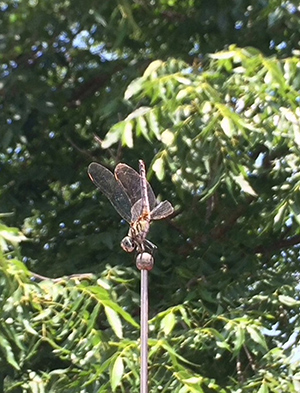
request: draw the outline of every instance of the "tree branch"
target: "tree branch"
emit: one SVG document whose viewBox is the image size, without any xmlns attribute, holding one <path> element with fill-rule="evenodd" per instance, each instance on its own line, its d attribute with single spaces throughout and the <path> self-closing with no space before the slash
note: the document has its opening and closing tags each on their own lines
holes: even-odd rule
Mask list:
<svg viewBox="0 0 300 393">
<path fill-rule="evenodd" d="M 95 277 L 92 273 L 73 274 L 68 276 L 65 276 L 57 278 L 51 278 L 46 276 L 40 275 L 36 273 L 32 272 L 30 272 L 32 277 L 33 277 L 38 281 L 47 281 L 47 280 L 51 281 L 55 283 L 59 282 L 66 281 L 73 279 L 80 279 L 78 280 L 87 279 L 91 279 Z"/>
</svg>

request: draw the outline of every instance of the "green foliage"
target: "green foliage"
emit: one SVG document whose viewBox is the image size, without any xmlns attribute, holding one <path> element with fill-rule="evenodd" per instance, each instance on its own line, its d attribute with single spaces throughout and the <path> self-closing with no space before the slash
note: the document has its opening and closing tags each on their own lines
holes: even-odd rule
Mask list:
<svg viewBox="0 0 300 393">
<path fill-rule="evenodd" d="M 172 219 L 151 225 L 150 238 L 158 247 L 154 268 L 150 275 L 149 372 L 150 390 L 164 393 L 203 392 L 292 392 L 299 391 L 299 212 L 299 169 L 300 165 L 299 96 L 300 79 L 298 54 L 299 30 L 299 6 L 297 1 L 171 1 L 131 2 L 122 0 L 105 2 L 9 1 L 0 3 L 1 112 L 0 199 L 1 213 L 0 238 L 0 392 L 139 392 L 139 274 L 132 266 L 134 257 L 123 253 L 118 244 L 128 229 L 87 177 L 86 170 L 90 161 L 98 161 L 112 169 L 120 160 L 136 168 L 139 157 L 147 162 L 149 179 L 160 199 L 170 199 L 175 208 Z"/>
<path fill-rule="evenodd" d="M 31 274 L 19 260 L 5 257 L 2 253 L 1 260 L 1 334 L 0 338 L 1 364 L 1 385 L 6 392 L 30 391 L 64 391 L 77 392 L 81 388 L 90 393 L 101 386 L 116 385 L 119 380 L 114 369 L 117 357 L 126 357 L 126 361 L 134 370 L 138 349 L 134 335 L 138 334 L 138 325 L 127 312 L 122 309 L 115 301 L 116 295 L 112 289 L 113 277 L 117 274 L 116 270 L 108 268 L 102 279 L 97 280 L 94 278 L 89 282 L 85 280 L 64 278 L 55 281 L 47 280 L 40 283 L 30 282 Z M 127 331 L 129 324 L 134 330 L 133 337 L 126 331 L 127 339 L 123 338 L 123 330 Z"/>
</svg>

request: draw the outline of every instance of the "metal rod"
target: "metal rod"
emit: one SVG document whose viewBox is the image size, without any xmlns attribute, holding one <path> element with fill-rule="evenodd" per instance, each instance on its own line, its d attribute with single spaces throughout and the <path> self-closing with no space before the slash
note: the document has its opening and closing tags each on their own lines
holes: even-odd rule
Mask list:
<svg viewBox="0 0 300 393">
<path fill-rule="evenodd" d="M 140 341 L 141 345 L 140 354 L 141 358 L 140 381 L 140 393 L 148 393 L 148 272 L 146 269 L 142 269 L 141 272 L 141 317 L 140 315 L 141 324 Z"/>
</svg>

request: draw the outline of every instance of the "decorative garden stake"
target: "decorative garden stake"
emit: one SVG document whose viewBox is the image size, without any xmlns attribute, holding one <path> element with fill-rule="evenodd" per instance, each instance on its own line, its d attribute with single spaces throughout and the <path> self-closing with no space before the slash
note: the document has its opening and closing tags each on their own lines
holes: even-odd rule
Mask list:
<svg viewBox="0 0 300 393">
<path fill-rule="evenodd" d="M 127 253 L 136 250 L 137 254 L 136 259 L 136 266 L 141 272 L 141 333 L 140 337 L 141 343 L 141 371 L 140 376 L 141 380 L 140 393 L 148 393 L 148 272 L 153 268 L 154 262 L 153 253 L 157 247 L 146 238 L 149 231 L 150 222 L 154 220 L 159 220 L 167 217 L 173 213 L 174 209 L 169 201 L 157 202 L 155 195 L 150 185 L 146 179 L 146 173 L 144 161 L 139 160 L 139 173 L 129 166 L 122 163 L 118 164 L 115 169 L 114 174 L 103 166 L 97 163 L 91 163 L 88 168 L 88 172 L 89 176 L 98 189 L 104 193 L 116 210 L 130 225 L 128 235 L 121 241 L 121 246 Z"/>
</svg>

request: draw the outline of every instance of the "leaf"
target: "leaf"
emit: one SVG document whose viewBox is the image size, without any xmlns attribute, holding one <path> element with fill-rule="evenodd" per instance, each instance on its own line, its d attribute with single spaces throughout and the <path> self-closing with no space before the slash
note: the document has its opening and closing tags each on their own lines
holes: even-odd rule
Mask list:
<svg viewBox="0 0 300 393">
<path fill-rule="evenodd" d="M 186 97 L 190 96 L 193 92 L 194 91 L 193 88 L 183 88 L 185 89 L 181 89 L 176 96 L 176 100 L 179 101 L 183 101 Z"/>
<path fill-rule="evenodd" d="M 298 147 L 300 147 L 300 130 L 298 126 L 296 124 L 293 128 L 294 136 L 294 140 Z"/>
<path fill-rule="evenodd" d="M 18 364 L 15 359 L 12 349 L 9 342 L 2 336 L 0 334 L 0 346 L 2 349 L 2 353 L 4 352 L 7 362 L 17 370 L 20 370 L 20 368 Z"/>
<path fill-rule="evenodd" d="M 163 330 L 165 335 L 169 335 L 173 329 L 175 325 L 176 319 L 174 314 L 171 310 L 171 312 L 168 312 L 166 316 L 161 320 L 160 326 L 162 330 Z"/>
<path fill-rule="evenodd" d="M 184 382 L 188 384 L 197 384 L 202 382 L 203 380 L 203 378 L 201 377 L 197 377 L 193 376 L 195 377 L 190 377 L 182 380 L 184 381 Z"/>
<path fill-rule="evenodd" d="M 222 60 L 226 59 L 225 60 L 233 58 L 235 55 L 235 51 L 223 51 L 213 54 L 209 54 L 209 57 L 213 59 Z"/>
<path fill-rule="evenodd" d="M 161 140 L 160 131 L 159 125 L 157 119 L 155 112 L 152 110 L 146 114 L 146 116 L 149 126 L 150 129 L 159 141 Z"/>
<path fill-rule="evenodd" d="M 184 85 L 190 86 L 192 83 L 191 79 L 189 79 L 189 78 L 178 75 L 175 75 L 175 80 L 176 80 L 180 83 Z"/>
<path fill-rule="evenodd" d="M 136 328 L 139 328 L 139 324 L 132 318 L 130 314 L 117 304 L 110 300 L 106 300 L 102 301 L 100 300 L 104 307 L 105 306 L 111 308 L 120 315 L 128 322 L 133 326 Z"/>
<path fill-rule="evenodd" d="M 189 328 L 190 326 L 191 328 L 191 322 L 186 311 L 184 307 L 179 307 L 179 310 L 182 316 L 183 320 Z"/>
<path fill-rule="evenodd" d="M 127 101 L 128 100 L 133 96 L 140 92 L 142 89 L 143 84 L 144 82 L 144 78 L 138 78 L 136 79 L 130 83 L 125 92 L 124 97 Z"/>
<path fill-rule="evenodd" d="M 167 341 L 161 339 L 159 340 L 149 340 L 149 344 L 151 345 L 152 351 L 154 351 L 161 347 L 165 349 L 169 356 L 171 357 L 173 364 L 177 364 L 177 360 L 183 361 L 182 362 L 187 364 L 194 365 L 194 363 L 193 363 L 179 354 Z"/>
<path fill-rule="evenodd" d="M 263 64 L 268 70 L 268 71 L 265 77 L 265 83 L 268 84 L 278 84 L 281 88 L 285 88 L 286 85 L 284 77 L 279 65 L 279 61 L 273 61 L 266 58 L 263 59 Z"/>
<path fill-rule="evenodd" d="M 237 326 L 234 331 L 235 335 L 234 343 L 234 347 L 233 349 L 235 353 L 238 353 L 242 346 L 244 345 L 245 341 L 245 331 L 244 326 L 238 325 Z"/>
<path fill-rule="evenodd" d="M 274 218 L 274 230 L 278 230 L 278 229 L 282 228 L 283 222 L 286 218 L 285 214 L 287 207 L 288 206 L 286 202 L 285 202 L 278 208 L 277 213 Z"/>
<path fill-rule="evenodd" d="M 236 176 L 232 174 L 231 175 L 232 179 L 234 180 L 236 184 L 240 187 L 242 191 L 248 194 L 253 196 L 257 196 L 257 194 L 253 189 L 248 182 L 242 175 L 238 175 Z"/>
<path fill-rule="evenodd" d="M 171 130 L 167 129 L 166 130 L 162 132 L 161 136 L 161 140 L 163 144 L 167 145 L 165 146 L 169 146 L 173 145 L 175 137 L 174 138 L 174 134 Z"/>
<path fill-rule="evenodd" d="M 84 291 L 89 292 L 94 295 L 95 295 L 96 298 L 100 303 L 106 301 L 106 300 L 110 300 L 110 296 L 108 291 L 100 285 L 96 286 L 97 285 L 93 285 L 86 288 L 80 285 L 80 289 L 81 289 Z"/>
<path fill-rule="evenodd" d="M 209 188 L 202 197 L 201 195 L 201 200 L 202 202 L 206 200 L 212 196 L 220 185 L 223 179 L 223 176 L 217 177 L 216 175 L 215 178 L 213 180 L 212 184 L 209 185 Z"/>
<path fill-rule="evenodd" d="M 300 206 L 298 201 L 293 202 L 295 203 L 290 203 L 290 209 L 294 217 L 298 224 L 300 224 Z"/>
<path fill-rule="evenodd" d="M 134 147 L 133 146 L 133 132 L 132 134 L 133 126 L 133 122 L 131 121 L 127 121 L 125 124 L 124 131 L 123 129 L 122 142 L 123 144 L 128 146 L 130 148 Z"/>
<path fill-rule="evenodd" d="M 122 135 L 123 135 L 126 124 L 124 121 L 123 121 L 114 125 L 109 131 L 106 135 L 104 139 L 101 144 L 101 146 L 103 149 L 107 149 L 108 148 L 112 145 L 120 141 Z"/>
<path fill-rule="evenodd" d="M 90 316 L 88 317 L 86 334 L 93 330 L 95 327 L 96 322 L 98 317 L 99 317 L 100 307 L 101 309 L 101 305 L 99 302 L 94 308 Z"/>
<path fill-rule="evenodd" d="M 38 322 L 40 321 L 47 320 L 52 315 L 53 311 L 51 308 L 46 308 L 39 312 L 33 319 L 32 317 L 32 321 Z"/>
<path fill-rule="evenodd" d="M 159 180 L 163 180 L 163 179 L 165 175 L 164 165 L 164 161 L 162 157 L 158 157 L 154 162 L 152 166 L 152 168 L 156 175 Z"/>
<path fill-rule="evenodd" d="M 233 122 L 229 117 L 225 117 L 221 120 L 220 124 L 226 136 L 230 138 L 236 133 L 235 127 Z"/>
<path fill-rule="evenodd" d="M 160 60 L 156 60 L 151 63 L 150 64 L 146 69 L 143 75 L 143 76 L 147 78 L 148 77 L 153 73 L 159 68 L 162 66 L 163 62 Z"/>
<path fill-rule="evenodd" d="M 135 119 L 143 116 L 147 113 L 152 111 L 153 109 L 149 107 L 143 106 L 144 107 L 139 107 L 139 108 L 132 112 L 126 117 L 125 121 L 127 121 Z"/>
<path fill-rule="evenodd" d="M 295 299 L 289 296 L 285 295 L 279 295 L 278 298 L 280 302 L 287 306 L 291 307 L 295 306 L 299 306 L 300 305 L 300 301 L 298 301 Z"/>
<path fill-rule="evenodd" d="M 111 308 L 107 306 L 104 306 L 104 308 L 108 321 L 112 328 L 118 338 L 123 338 L 122 325 L 121 321 L 118 314 Z"/>
<path fill-rule="evenodd" d="M 20 232 L 17 228 L 10 228 L 2 224 L 0 224 L 0 237 L 13 244 L 17 244 L 23 241 L 29 240 L 22 234 L 24 233 Z"/>
<path fill-rule="evenodd" d="M 247 331 L 252 339 L 254 341 L 260 345 L 267 350 L 268 350 L 264 335 L 258 330 L 258 328 L 249 325 L 246 327 Z"/>
<path fill-rule="evenodd" d="M 38 335 L 38 332 L 34 329 L 33 329 L 28 320 L 23 318 L 22 320 L 24 327 L 27 332 L 32 334 L 33 335 Z"/>
<path fill-rule="evenodd" d="M 138 135 L 142 134 L 148 142 L 151 142 L 151 139 L 149 135 L 147 122 L 143 116 L 141 116 L 136 119 L 136 131 L 137 135 Z"/>
<path fill-rule="evenodd" d="M 25 264 L 17 259 L 11 259 L 7 271 L 14 275 L 16 274 L 20 274 L 24 273 L 26 276 L 29 273 L 27 268 Z"/>
<path fill-rule="evenodd" d="M 269 389 L 265 381 L 263 381 L 258 391 L 256 392 L 259 393 L 269 393 Z"/>
<path fill-rule="evenodd" d="M 115 360 L 115 361 L 112 367 L 111 374 L 111 386 L 113 391 L 117 390 L 116 389 L 119 385 L 124 373 L 124 364 L 121 355 L 119 355 Z"/>
</svg>

